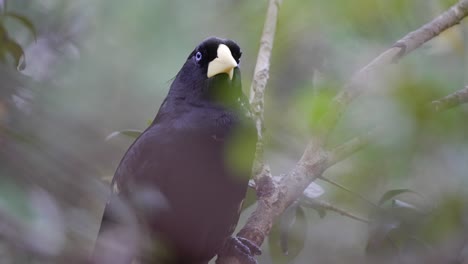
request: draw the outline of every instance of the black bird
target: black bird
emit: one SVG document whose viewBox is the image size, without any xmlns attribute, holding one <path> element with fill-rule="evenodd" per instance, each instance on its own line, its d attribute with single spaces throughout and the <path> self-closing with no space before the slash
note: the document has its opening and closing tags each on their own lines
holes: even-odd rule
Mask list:
<svg viewBox="0 0 468 264">
<path fill-rule="evenodd" d="M 239 46 L 233 41 L 212 37 L 205 40 L 194 49 L 175 78 L 153 122 L 136 140 L 126 152 L 114 175 L 112 196 L 105 209 L 99 236 L 124 222 L 129 223 L 129 215 L 134 214 L 136 226 L 142 235 L 135 239 L 130 231 L 114 235 L 113 239 L 121 239 L 120 247 L 129 250 L 117 262 L 124 263 L 138 255 L 142 263 L 206 263 L 217 254 L 233 249 L 248 258 L 253 254 L 259 254 L 258 249 L 246 240 L 231 237 L 238 220 L 248 184 L 257 138 L 254 123 L 250 118 L 247 99 L 242 91 L 239 64 L 241 53 Z M 103 256 L 105 249 L 101 244 L 103 239 L 98 238 L 95 254 L 101 263 L 105 263 Z M 163 245 L 164 250 L 156 249 L 157 245 Z M 149 242 L 136 244 L 144 238 Z"/>
</svg>

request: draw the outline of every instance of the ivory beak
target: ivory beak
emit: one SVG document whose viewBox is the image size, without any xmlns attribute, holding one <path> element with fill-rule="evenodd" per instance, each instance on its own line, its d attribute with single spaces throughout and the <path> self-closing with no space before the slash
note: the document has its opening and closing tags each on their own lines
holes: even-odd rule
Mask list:
<svg viewBox="0 0 468 264">
<path fill-rule="evenodd" d="M 235 59 L 234 59 L 230 50 L 226 45 L 222 44 L 220 44 L 217 50 L 217 57 L 208 64 L 207 77 L 210 78 L 218 74 L 225 73 L 229 75 L 230 80 L 232 80 L 234 71 L 234 68 L 238 66 L 238 65 Z"/>
</svg>

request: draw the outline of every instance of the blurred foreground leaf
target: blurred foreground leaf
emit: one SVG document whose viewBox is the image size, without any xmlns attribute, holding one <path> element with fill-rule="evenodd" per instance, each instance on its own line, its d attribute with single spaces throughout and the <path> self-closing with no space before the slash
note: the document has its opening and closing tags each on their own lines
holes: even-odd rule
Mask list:
<svg viewBox="0 0 468 264">
<path fill-rule="evenodd" d="M 10 38 L 8 32 L 4 26 L 4 22 L 6 18 L 10 18 L 17 21 L 29 30 L 32 34 L 35 41 L 37 37 L 36 30 L 32 22 L 26 17 L 22 15 L 12 12 L 5 12 L 6 7 L 6 3 L 5 1 L 3 8 L 4 13 L 0 15 L 0 61 L 4 63 L 6 62 L 6 54 L 10 54 L 13 58 L 15 63 L 15 67 L 19 70 L 23 70 L 25 67 L 25 58 L 24 51 L 20 44 Z"/>
<path fill-rule="evenodd" d="M 0 48 L 0 52 L 7 52 L 11 54 L 13 58 L 15 63 L 15 67 L 19 70 L 23 70 L 25 67 L 24 52 L 22 48 L 19 44 L 12 40 L 11 39 L 7 39 Z"/>
<path fill-rule="evenodd" d="M 4 15 L 4 17 L 8 18 L 8 17 L 13 19 L 19 22 L 29 30 L 33 36 L 34 40 L 38 39 L 37 38 L 37 33 L 34 24 L 26 17 L 22 15 L 12 12 L 6 12 Z"/>
</svg>

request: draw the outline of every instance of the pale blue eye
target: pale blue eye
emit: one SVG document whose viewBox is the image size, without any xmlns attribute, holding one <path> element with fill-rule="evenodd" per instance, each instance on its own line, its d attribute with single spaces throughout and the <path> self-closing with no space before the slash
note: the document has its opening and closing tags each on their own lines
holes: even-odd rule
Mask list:
<svg viewBox="0 0 468 264">
<path fill-rule="evenodd" d="M 202 56 L 201 52 L 197 52 L 195 56 L 196 61 L 199 62 L 202 58 Z"/>
</svg>

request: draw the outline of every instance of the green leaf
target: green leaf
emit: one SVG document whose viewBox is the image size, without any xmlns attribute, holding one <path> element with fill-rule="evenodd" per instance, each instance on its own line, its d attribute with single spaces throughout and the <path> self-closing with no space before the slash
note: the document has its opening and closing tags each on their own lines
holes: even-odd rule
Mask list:
<svg viewBox="0 0 468 264">
<path fill-rule="evenodd" d="M 321 219 L 322 219 L 326 216 L 327 212 L 327 210 L 322 206 L 320 206 L 320 204 L 317 200 L 304 197 L 301 201 L 301 205 L 312 209 L 316 211 Z"/>
<path fill-rule="evenodd" d="M 8 41 L 8 36 L 7 32 L 2 23 L 0 19 L 0 61 L 4 63 L 6 62 L 6 55 L 7 51 L 5 46 L 6 42 L 7 39 Z"/>
<path fill-rule="evenodd" d="M 414 208 L 408 204 L 403 202 L 398 202 L 388 208 L 382 209 L 379 214 L 375 216 L 369 228 L 366 252 L 371 255 L 393 254 L 397 254 L 399 248 L 408 246 L 407 244 L 410 238 L 418 238 L 421 228 L 427 220 L 427 216 L 417 208 Z"/>
<path fill-rule="evenodd" d="M 326 216 L 327 212 L 326 209 L 325 209 L 322 207 L 312 207 L 312 209 L 316 211 L 321 219 L 322 219 Z"/>
<path fill-rule="evenodd" d="M 387 220 L 389 221 L 385 221 L 374 223 L 369 227 L 368 233 L 367 244 L 365 249 L 366 255 L 372 255 L 381 256 L 398 254 L 398 247 L 394 240 L 394 235 L 400 227 L 400 223 L 396 221 Z"/>
<path fill-rule="evenodd" d="M 6 40 L 8 39 L 8 35 L 6 30 L 1 21 L 0 19 L 0 45 Z"/>
<path fill-rule="evenodd" d="M 143 131 L 139 130 L 131 129 L 127 129 L 125 130 L 117 131 L 113 132 L 106 137 L 106 141 L 107 141 L 118 136 L 122 135 L 135 139 L 140 136 Z"/>
<path fill-rule="evenodd" d="M 35 41 L 37 40 L 37 35 L 35 27 L 33 23 L 26 17 L 22 15 L 12 12 L 6 12 L 4 15 L 5 17 L 9 17 L 19 22 L 29 30 L 32 34 Z"/>
<path fill-rule="evenodd" d="M 287 208 L 281 217 L 280 226 L 280 244 L 283 254 L 288 255 L 289 251 L 289 247 L 288 246 L 290 233 L 292 228 L 296 221 L 296 213 L 300 205 L 296 202 Z"/>
<path fill-rule="evenodd" d="M 5 48 L 13 57 L 15 61 L 15 67 L 16 67 L 20 70 L 24 69 L 26 64 L 24 59 L 24 52 L 22 48 L 19 44 L 12 40 L 8 40 L 5 44 Z M 22 59 L 23 57 L 23 60 L 20 59 Z"/>
<path fill-rule="evenodd" d="M 4 52 L 2 50 L 0 45 L 0 62 L 5 63 L 6 63 L 6 57 Z"/>
<path fill-rule="evenodd" d="M 385 193 L 384 194 L 381 198 L 378 203 L 379 206 L 384 204 L 386 202 L 398 195 L 405 193 L 413 193 L 417 194 L 417 193 L 409 189 L 393 189 L 395 190 L 390 190 Z"/>
<path fill-rule="evenodd" d="M 268 238 L 268 242 L 270 253 L 274 263 L 289 263 L 294 261 L 294 260 L 303 249 L 307 233 L 307 222 L 306 215 L 302 207 L 295 203 L 290 206 L 282 216 L 279 223 L 275 224 Z"/>
<path fill-rule="evenodd" d="M 248 188 L 247 191 L 246 195 L 244 199 L 244 201 L 242 205 L 242 211 L 243 211 L 251 206 L 257 202 L 257 196 L 255 190 L 251 189 L 253 188 Z"/>
<path fill-rule="evenodd" d="M 466 227 L 466 214 L 467 210 L 466 203 L 466 194 L 464 193 L 460 195 L 456 194 L 456 195 L 451 194 L 445 197 L 439 199 L 437 207 L 432 210 L 426 221 L 419 223 L 422 223 L 421 237 L 428 242 L 437 244 L 448 239 L 455 234 L 461 234 Z"/>
<path fill-rule="evenodd" d="M 392 199 L 392 204 L 391 202 L 392 207 L 397 208 L 407 208 L 414 209 L 418 210 L 419 209 L 415 206 L 409 203 L 396 199 Z"/>
</svg>

